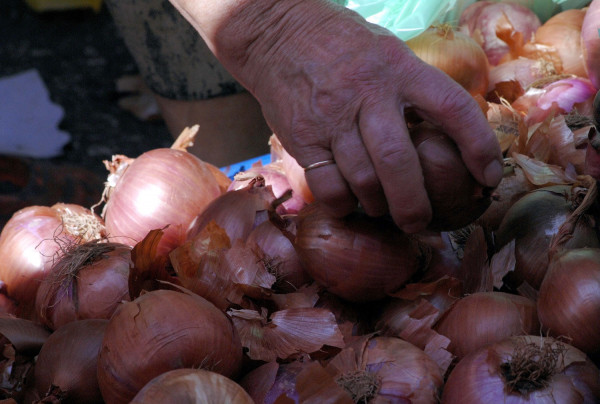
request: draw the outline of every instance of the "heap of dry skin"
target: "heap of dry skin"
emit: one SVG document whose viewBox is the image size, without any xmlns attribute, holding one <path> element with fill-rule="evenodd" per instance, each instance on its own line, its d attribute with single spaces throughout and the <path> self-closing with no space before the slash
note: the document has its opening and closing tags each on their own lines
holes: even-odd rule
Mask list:
<svg viewBox="0 0 600 404">
<path fill-rule="evenodd" d="M 380 382 L 376 374 L 367 371 L 357 370 L 355 371 L 343 373 L 336 377 L 336 383 L 346 391 L 351 397 L 354 403 L 359 404 L 366 404 L 378 394 Z"/>
</svg>

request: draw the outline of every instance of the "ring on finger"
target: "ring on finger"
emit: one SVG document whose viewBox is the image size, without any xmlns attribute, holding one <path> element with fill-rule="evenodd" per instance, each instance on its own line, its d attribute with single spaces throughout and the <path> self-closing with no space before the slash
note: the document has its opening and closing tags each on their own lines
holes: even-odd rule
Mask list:
<svg viewBox="0 0 600 404">
<path fill-rule="evenodd" d="M 320 161 L 310 164 L 304 168 L 304 171 L 307 172 L 307 171 L 322 167 L 329 165 L 336 164 L 335 160 L 331 159 L 326 160 Z"/>
</svg>

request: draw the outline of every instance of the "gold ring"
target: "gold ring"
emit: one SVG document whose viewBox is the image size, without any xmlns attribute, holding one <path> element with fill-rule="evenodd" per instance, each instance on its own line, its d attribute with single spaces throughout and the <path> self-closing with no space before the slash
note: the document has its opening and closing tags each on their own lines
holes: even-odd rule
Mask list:
<svg viewBox="0 0 600 404">
<path fill-rule="evenodd" d="M 306 172 L 310 170 L 329 165 L 334 164 L 335 164 L 335 161 L 332 159 L 327 159 L 329 160 L 325 160 L 313 163 L 305 167 L 304 170 Z"/>
</svg>

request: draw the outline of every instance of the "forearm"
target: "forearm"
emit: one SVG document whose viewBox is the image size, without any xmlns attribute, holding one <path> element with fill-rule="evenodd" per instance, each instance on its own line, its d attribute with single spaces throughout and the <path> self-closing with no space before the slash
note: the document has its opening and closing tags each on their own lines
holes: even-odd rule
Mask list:
<svg viewBox="0 0 600 404">
<path fill-rule="evenodd" d="M 273 57 L 282 63 L 281 54 L 275 56 L 281 43 L 288 41 L 298 34 L 313 27 L 320 27 L 339 10 L 339 7 L 328 0 L 169 0 L 196 29 L 220 61 L 243 85 L 251 91 L 256 87 L 258 78 L 264 74 L 264 66 Z"/>
</svg>

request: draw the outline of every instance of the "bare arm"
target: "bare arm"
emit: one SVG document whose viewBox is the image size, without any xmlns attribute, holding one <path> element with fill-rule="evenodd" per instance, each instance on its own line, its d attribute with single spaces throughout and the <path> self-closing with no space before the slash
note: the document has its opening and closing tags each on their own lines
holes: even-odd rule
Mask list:
<svg viewBox="0 0 600 404">
<path fill-rule="evenodd" d="M 334 159 L 336 164 L 308 171 L 307 179 L 315 198 L 324 202 L 341 216 L 355 209 L 358 200 L 369 215 L 379 215 L 389 212 L 400 227 L 409 232 L 421 231 L 430 219 L 431 212 L 417 155 L 410 139 L 404 118 L 404 110 L 410 106 L 424 119 L 442 128 L 459 146 L 465 163 L 476 179 L 486 186 L 495 187 L 500 180 L 502 173 L 500 148 L 487 120 L 472 97 L 442 72 L 421 62 L 404 43 L 387 30 L 367 22 L 357 14 L 327 0 L 170 0 L 196 28 L 222 63 L 260 102 L 267 121 L 289 151 L 303 167 L 322 160 Z"/>
</svg>

